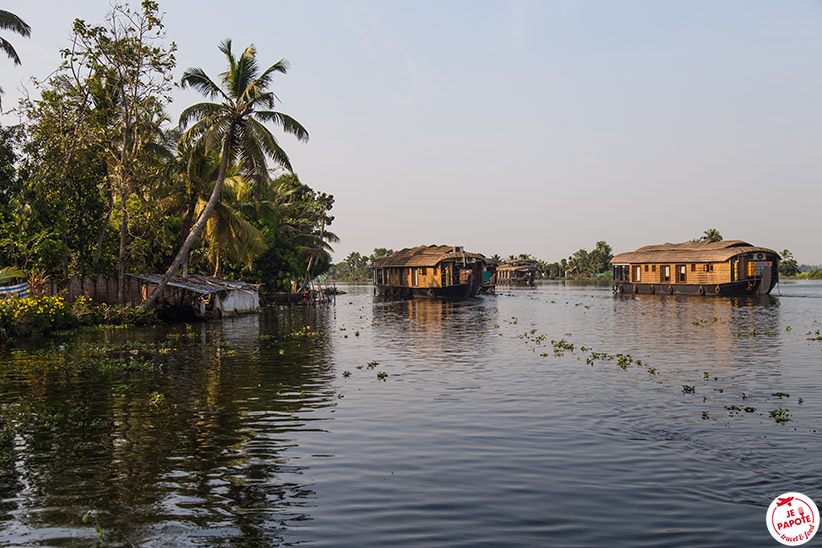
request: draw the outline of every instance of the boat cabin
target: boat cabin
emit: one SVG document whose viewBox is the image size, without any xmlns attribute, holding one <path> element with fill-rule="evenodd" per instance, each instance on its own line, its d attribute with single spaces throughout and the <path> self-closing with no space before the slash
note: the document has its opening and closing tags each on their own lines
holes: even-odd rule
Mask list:
<svg viewBox="0 0 822 548">
<path fill-rule="evenodd" d="M 505 262 L 497 268 L 497 283 L 507 285 L 533 285 L 538 268 L 537 261 L 530 259 L 516 259 Z"/>
<path fill-rule="evenodd" d="M 371 266 L 374 285 L 380 295 L 392 297 L 412 297 L 416 296 L 437 297 L 459 297 L 476 296 L 483 287 L 483 281 L 488 291 L 488 282 L 486 274 L 491 263 L 483 254 L 465 252 L 462 247 L 438 245 L 408 248 L 398 251 L 387 257 L 375 259 Z"/>
<path fill-rule="evenodd" d="M 778 253 L 768 248 L 757 247 L 740 240 L 729 241 L 669 243 L 642 247 L 635 251 L 618 254 L 612 260 L 615 292 L 720 295 L 769 294 L 778 281 Z"/>
</svg>

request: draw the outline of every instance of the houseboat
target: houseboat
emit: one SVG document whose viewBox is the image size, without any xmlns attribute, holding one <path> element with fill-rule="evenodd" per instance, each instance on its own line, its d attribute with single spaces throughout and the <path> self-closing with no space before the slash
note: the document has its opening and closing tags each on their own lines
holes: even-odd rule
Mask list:
<svg viewBox="0 0 822 548">
<path fill-rule="evenodd" d="M 497 268 L 497 283 L 504 285 L 526 285 L 530 286 L 534 285 L 535 276 L 538 269 L 537 261 L 529 259 L 516 259 L 505 262 Z"/>
<path fill-rule="evenodd" d="M 634 251 L 618 254 L 612 259 L 614 278 L 613 290 L 617 292 L 710 295 L 732 295 L 769 294 L 778 281 L 778 253 L 768 248 L 758 247 L 739 240 L 712 242 L 691 242 L 645 246 Z"/>
<path fill-rule="evenodd" d="M 487 271 L 486 264 L 492 263 L 482 254 L 465 252 L 462 247 L 430 245 L 404 249 L 384 258 L 375 259 L 371 265 L 374 284 L 379 295 L 404 298 L 417 297 L 463 297 L 476 296 L 483 287 Z"/>
</svg>

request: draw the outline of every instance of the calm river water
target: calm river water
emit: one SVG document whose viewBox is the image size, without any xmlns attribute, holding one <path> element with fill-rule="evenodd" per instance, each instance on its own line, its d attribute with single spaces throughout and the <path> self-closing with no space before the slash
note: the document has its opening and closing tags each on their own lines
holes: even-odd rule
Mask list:
<svg viewBox="0 0 822 548">
<path fill-rule="evenodd" d="M 822 282 L 782 283 L 770 298 L 754 299 L 613 295 L 609 286 L 551 282 L 465 301 L 376 301 L 369 286 L 348 286 L 332 307 L 270 309 L 261 314 L 190 326 L 96 329 L 4 348 L 0 354 L 0 546 L 207 546 L 424 547 L 777 546 L 765 527 L 765 510 L 776 495 L 797 490 L 822 503 Z"/>
</svg>

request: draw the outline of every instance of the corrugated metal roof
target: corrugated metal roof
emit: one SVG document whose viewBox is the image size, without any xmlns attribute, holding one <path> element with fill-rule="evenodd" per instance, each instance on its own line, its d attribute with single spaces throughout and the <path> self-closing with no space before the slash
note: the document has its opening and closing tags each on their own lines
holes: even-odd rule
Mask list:
<svg viewBox="0 0 822 548">
<path fill-rule="evenodd" d="M 455 251 L 455 246 L 439 245 L 432 245 L 428 246 L 420 246 L 400 250 L 387 257 L 375 259 L 372 264 L 372 268 L 399 267 L 432 267 L 443 260 L 464 259 L 473 259 L 486 260 L 484 255 L 476 253 L 470 253 L 462 251 Z"/>
<path fill-rule="evenodd" d="M 226 280 L 198 275 L 191 275 L 187 277 L 176 275 L 169 281 L 168 286 L 179 288 L 202 294 L 208 294 L 231 290 L 241 290 L 254 292 L 258 292 L 260 285 Z M 159 284 L 163 276 L 159 274 L 143 275 L 129 273 L 126 275 L 152 283 Z"/>
<path fill-rule="evenodd" d="M 622 253 L 613 257 L 611 263 L 638 263 L 691 262 L 722 262 L 740 254 L 756 252 L 772 253 L 778 255 L 775 251 L 767 248 L 754 246 L 741 240 L 729 240 L 716 242 L 696 242 L 690 241 L 677 244 L 668 243 L 641 247 L 635 251 Z"/>
</svg>

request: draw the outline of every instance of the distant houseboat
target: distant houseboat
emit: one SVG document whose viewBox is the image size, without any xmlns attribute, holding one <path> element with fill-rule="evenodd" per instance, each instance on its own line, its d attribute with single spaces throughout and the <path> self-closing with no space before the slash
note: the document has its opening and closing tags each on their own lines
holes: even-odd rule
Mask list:
<svg viewBox="0 0 822 548">
<path fill-rule="evenodd" d="M 529 259 L 518 259 L 505 262 L 497 268 L 497 283 L 504 285 L 533 285 L 538 267 L 536 261 Z"/>
<path fill-rule="evenodd" d="M 372 264 L 373 282 L 380 295 L 392 297 L 412 297 L 416 296 L 435 297 L 461 297 L 476 296 L 483 287 L 484 280 L 487 290 L 490 279 L 485 281 L 487 269 L 485 265 L 493 263 L 482 254 L 465 252 L 462 247 L 432 245 L 404 249 L 384 258 L 375 259 Z"/>
<path fill-rule="evenodd" d="M 733 240 L 714 242 L 690 242 L 645 246 L 634 251 L 616 255 L 612 260 L 615 292 L 715 295 L 769 294 L 778 281 L 778 253 L 770 249 L 754 246 L 744 241 Z"/>
</svg>

